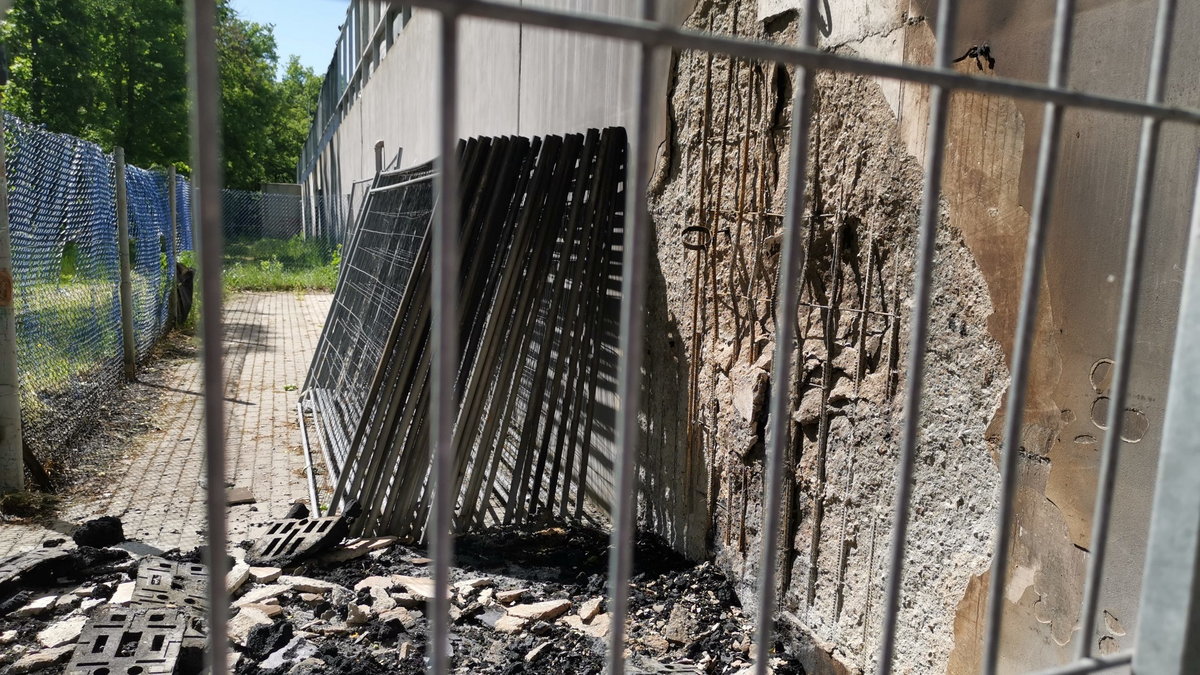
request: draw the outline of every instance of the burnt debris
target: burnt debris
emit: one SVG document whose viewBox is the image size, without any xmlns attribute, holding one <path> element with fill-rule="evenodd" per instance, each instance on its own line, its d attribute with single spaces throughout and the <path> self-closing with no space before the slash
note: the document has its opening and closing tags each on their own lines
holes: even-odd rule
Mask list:
<svg viewBox="0 0 1200 675">
<path fill-rule="evenodd" d="M 114 545 L 125 541 L 121 520 L 113 516 L 105 516 L 85 522 L 74 531 L 72 538 L 77 545 L 101 548 Z"/>
<path fill-rule="evenodd" d="M 10 578 L 0 604 L 11 609 L 0 620 L 0 670 L 7 672 L 63 672 L 86 675 L 125 672 L 190 674 L 201 672 L 205 637 L 204 602 L 196 596 L 208 579 L 193 550 L 135 559 L 117 549 L 68 548 L 40 550 L 2 563 Z M 242 675 L 282 675 L 286 673 L 424 673 L 429 628 L 426 604 L 433 592 L 428 559 L 422 551 L 388 539 L 349 539 L 285 568 L 236 563 L 225 582 L 233 597 L 229 627 L 234 671 Z M 488 673 L 601 673 L 610 620 L 606 605 L 607 536 L 601 531 L 575 526 L 493 528 L 462 536 L 458 546 L 458 566 L 451 570 L 452 663 L 457 672 Z M 653 536 L 638 538 L 630 598 L 629 665 L 640 672 L 738 673 L 748 666 L 752 624 L 725 575 L 712 563 L 691 564 Z M 803 673 L 797 661 L 780 650 L 772 665 L 776 673 Z"/>
</svg>

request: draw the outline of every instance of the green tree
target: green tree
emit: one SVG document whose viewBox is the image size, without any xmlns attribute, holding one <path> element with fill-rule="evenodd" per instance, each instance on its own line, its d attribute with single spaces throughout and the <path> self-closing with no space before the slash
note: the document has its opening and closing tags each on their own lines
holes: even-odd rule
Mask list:
<svg viewBox="0 0 1200 675">
<path fill-rule="evenodd" d="M 181 0 L 139 0 L 135 2 L 106 0 L 99 3 L 98 66 L 97 80 L 106 81 L 104 95 L 99 101 L 103 115 L 104 146 L 118 145 L 125 148 L 128 161 L 139 166 L 165 165 L 186 159 L 188 151 L 188 99 L 186 61 L 186 31 Z"/>
<path fill-rule="evenodd" d="M 17 0 L 1 31 L 10 56 L 10 81 L 6 88 L 5 108 L 24 118 L 45 124 L 52 129 L 99 141 L 95 133 L 97 112 L 95 102 L 104 83 L 96 78 L 95 29 L 95 2 L 76 0 Z"/>
<path fill-rule="evenodd" d="M 140 166 L 186 165 L 189 150 L 186 36 L 183 0 L 16 0 L 0 31 L 11 59 L 11 77 L 5 92 L 5 107 L 30 122 L 96 142 L 106 149 L 122 145 L 130 162 Z M 218 61 L 221 79 L 223 151 L 227 186 L 255 190 L 263 182 L 291 182 L 320 88 L 320 78 L 291 58 L 281 79 L 276 80 L 278 57 L 272 26 L 242 20 L 226 0 L 218 0 Z"/>
<path fill-rule="evenodd" d="M 272 27 L 240 19 L 226 3 L 220 3 L 218 18 L 218 65 L 220 74 L 223 154 L 227 186 L 242 189 L 257 190 L 260 183 L 269 179 L 268 167 L 273 149 L 272 128 L 280 102 L 274 77 L 278 60 Z"/>
<path fill-rule="evenodd" d="M 315 114 L 323 78 L 315 74 L 313 70 L 301 65 L 298 57 L 293 55 L 289 58 L 282 78 L 278 83 L 279 100 L 272 138 L 277 146 L 272 154 L 273 161 L 269 169 L 271 180 L 279 182 L 291 182 L 295 180 L 295 171 L 303 145 L 307 139 L 310 127 Z"/>
</svg>

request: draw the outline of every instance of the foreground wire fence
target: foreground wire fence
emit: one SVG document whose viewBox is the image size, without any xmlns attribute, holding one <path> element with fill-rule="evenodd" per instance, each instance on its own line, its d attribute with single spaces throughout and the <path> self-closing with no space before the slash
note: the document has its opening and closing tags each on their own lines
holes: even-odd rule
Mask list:
<svg viewBox="0 0 1200 675">
<path fill-rule="evenodd" d="M 955 2 L 940 2 L 934 67 L 884 63 L 817 50 L 814 45 L 817 2 L 805 2 L 801 45 L 792 47 L 695 33 L 655 23 L 652 2 L 643 2 L 642 20 L 626 20 L 486 1 L 420 0 L 414 4 L 442 11 L 439 57 L 439 170 L 433 193 L 436 204 L 430 236 L 430 342 L 438 350 L 430 360 L 430 415 L 421 421 L 429 438 L 428 470 L 433 489 L 429 527 L 435 584 L 430 666 L 432 673 L 450 672 L 447 606 L 455 491 L 457 392 L 462 341 L 458 297 L 464 258 L 458 236 L 469 215 L 458 198 L 463 177 L 456 166 L 457 21 L 465 14 L 635 42 L 641 45 L 639 74 L 635 81 L 637 120 L 630 130 L 620 317 L 619 406 L 609 605 L 613 618 L 609 655 L 609 672 L 624 672 L 623 636 L 636 505 L 637 437 L 648 254 L 647 180 L 651 148 L 644 135 L 649 125 L 652 57 L 661 49 L 692 49 L 794 65 L 798 69 L 792 109 L 790 176 L 776 304 L 776 337 L 767 446 L 768 465 L 755 658 L 756 673 L 767 673 L 777 590 L 775 577 L 786 419 L 790 394 L 799 273 L 804 228 L 810 214 L 804 200 L 813 72 L 827 70 L 896 79 L 930 86 L 932 92 L 904 393 L 904 419 L 899 444 L 886 585 L 877 672 L 890 672 L 893 666 L 916 454 L 920 440 L 917 421 L 925 396 L 924 371 L 949 98 L 957 91 L 975 91 L 1044 103 L 1045 116 L 1013 357 L 1002 458 L 1000 516 L 996 531 L 983 672 L 996 673 L 1002 614 L 999 603 L 1008 569 L 1016 465 L 1045 239 L 1063 109 L 1075 107 L 1141 117 L 1143 124 L 1117 334 L 1108 434 L 1102 453 L 1093 540 L 1105 542 L 1142 276 L 1145 225 L 1159 127 L 1165 119 L 1200 126 L 1200 111 L 1162 106 L 1162 90 L 1176 2 L 1160 0 L 1146 100 L 1134 101 L 1080 93 L 1065 89 L 1074 2 L 1058 1 L 1048 86 L 951 72 Z M 1193 599 L 1197 581 L 1197 502 L 1190 484 L 1200 452 L 1193 423 L 1196 392 L 1189 376 L 1173 382 L 1166 420 L 1167 429 L 1143 594 L 1143 616 L 1174 619 L 1142 627 L 1135 652 L 1097 656 L 1083 639 L 1075 663 L 1050 672 L 1090 672 L 1132 663 L 1140 672 L 1185 673 L 1200 669 Z M 1190 347 L 1194 340 L 1199 249 L 1192 246 L 1178 344 Z M 223 494 L 209 492 L 212 576 L 223 579 Z M 221 420 L 220 355 L 206 358 L 208 422 L 219 431 Z M 1086 627 L 1093 621 L 1104 553 L 1102 542 L 1090 557 L 1082 613 Z M 223 660 L 226 599 L 222 585 L 210 586 L 215 659 Z M 208 434 L 209 478 L 220 484 L 225 456 L 220 433 Z M 215 195 L 210 193 L 205 228 L 220 245 Z M 201 116 L 201 157 L 215 131 L 215 119 Z M 216 79 L 199 78 L 199 100 L 212 93 Z M 1181 348 L 1175 362 L 1182 367 L 1194 367 L 1194 356 Z M 219 340 L 219 314 L 210 314 L 211 341 Z M 1192 243 L 1200 236 L 1200 218 L 1193 214 Z M 204 55 L 204 20 L 194 46 Z M 212 19 L 198 1 L 200 19 Z"/>
<path fill-rule="evenodd" d="M 124 378 L 123 371 L 124 336 L 121 329 L 120 270 L 114 157 L 93 144 L 67 135 L 52 133 L 5 114 L 6 167 L 13 262 L 13 283 L 22 415 L 29 446 L 60 460 L 70 452 L 64 444 L 92 419 Z M 176 253 L 192 248 L 188 181 L 179 176 L 171 186 L 166 173 L 125 166 L 126 180 L 134 351 L 138 359 L 144 358 L 167 326 L 171 292 L 176 275 Z M 171 191 L 176 202 L 177 222 L 171 227 Z"/>
</svg>

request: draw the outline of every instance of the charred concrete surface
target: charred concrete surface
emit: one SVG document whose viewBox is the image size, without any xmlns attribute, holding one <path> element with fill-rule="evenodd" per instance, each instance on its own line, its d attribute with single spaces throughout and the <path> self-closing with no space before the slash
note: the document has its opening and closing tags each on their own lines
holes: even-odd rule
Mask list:
<svg viewBox="0 0 1200 675">
<path fill-rule="evenodd" d="M 914 232 L 927 128 L 928 90 L 909 84 L 822 74 L 817 82 L 799 336 L 797 397 L 788 457 L 794 468 L 785 516 L 783 613 L 812 648 L 810 669 L 871 669 L 888 537 L 899 405 L 894 392 L 904 377 Z M 773 298 L 785 184 L 792 72 L 776 66 L 677 53 L 671 70 L 668 131 L 652 203 L 657 229 L 647 376 L 644 489 L 645 523 L 696 556 L 710 552 L 740 580 L 743 595 L 754 592 L 761 514 L 764 406 L 769 383 Z M 950 110 L 927 386 L 902 610 L 899 670 L 911 672 L 975 672 L 982 646 L 999 448 L 1041 118 L 1041 105 L 957 92 Z M 1108 388 L 1139 121 L 1071 110 L 1067 112 L 1021 451 L 1014 549 L 1007 574 L 1002 670 L 1015 672 L 1067 662 L 1075 646 Z M 1132 646 L 1185 234 L 1188 199 L 1200 133 L 1167 125 L 1160 152 L 1138 344 L 1099 629 L 1091 649 L 1105 654 Z M 1087 91 L 1141 98 L 1155 3 L 1112 0 L 1079 3 L 1070 85 Z M 820 4 L 821 46 L 877 59 L 930 65 L 935 45 L 933 3 L 845 0 Z M 956 44 L 990 43 L 998 75 L 1044 82 L 1053 16 L 1049 5 L 1021 0 L 971 2 L 960 4 Z M 699 1 L 687 27 L 794 43 L 798 0 Z M 1179 13 L 1168 100 L 1191 106 L 1200 101 L 1197 44 L 1180 38 L 1200 26 L 1200 6 Z M 969 59 L 957 67 L 976 74 Z"/>
</svg>

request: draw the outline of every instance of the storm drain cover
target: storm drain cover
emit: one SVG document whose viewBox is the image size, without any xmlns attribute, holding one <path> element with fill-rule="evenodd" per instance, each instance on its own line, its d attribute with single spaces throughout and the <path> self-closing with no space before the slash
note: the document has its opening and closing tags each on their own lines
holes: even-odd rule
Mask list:
<svg viewBox="0 0 1200 675">
<path fill-rule="evenodd" d="M 151 607 L 177 607 L 189 609 L 201 614 L 207 610 L 207 587 L 208 575 L 204 566 L 196 563 L 175 562 L 155 557 L 148 557 L 140 564 L 133 595 L 133 603 L 138 606 Z"/>
<path fill-rule="evenodd" d="M 332 547 L 342 540 L 348 532 L 348 522 L 343 516 L 330 516 L 321 518 L 285 519 L 267 524 L 244 558 L 251 565 L 269 565 L 283 567 Z"/>
<path fill-rule="evenodd" d="M 106 608 L 97 614 L 85 627 L 65 672 L 69 675 L 113 675 L 131 673 L 146 675 L 171 674 L 175 670 L 188 625 L 187 613 L 178 609 L 136 609 Z"/>
</svg>

